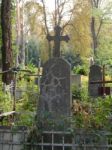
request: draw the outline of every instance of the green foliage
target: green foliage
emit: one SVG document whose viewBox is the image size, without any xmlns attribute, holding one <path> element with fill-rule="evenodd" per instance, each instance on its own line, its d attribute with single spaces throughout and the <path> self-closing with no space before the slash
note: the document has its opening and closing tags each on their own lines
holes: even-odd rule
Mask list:
<svg viewBox="0 0 112 150">
<path fill-rule="evenodd" d="M 101 32 L 99 36 L 100 40 L 99 38 L 99 45 L 97 49 L 97 55 L 96 62 L 101 65 L 103 64 L 108 65 L 106 64 L 111 65 L 112 65 L 112 60 L 111 62 L 112 55 L 111 50 L 112 52 L 112 41 L 111 37 L 112 35 L 112 31 L 110 29 L 111 24 L 106 23 L 108 24 L 104 25 L 103 24 L 103 29 L 104 27 L 103 32 L 101 29 Z"/>
<path fill-rule="evenodd" d="M 72 98 L 73 100 L 77 99 L 81 101 L 89 101 L 88 91 L 87 86 L 87 85 L 80 88 L 77 88 L 77 87 L 73 85 L 72 88 Z M 87 83 L 86 82 L 86 84 L 87 84 Z"/>
<path fill-rule="evenodd" d="M 82 65 L 82 61 L 80 55 L 79 54 L 75 54 L 75 53 L 71 51 L 67 51 L 64 53 L 64 57 L 71 65 L 72 70 L 74 67 L 75 66 Z"/>
<path fill-rule="evenodd" d="M 33 63 L 29 63 L 26 67 L 27 70 L 28 68 L 29 72 L 30 70 L 32 74 L 33 73 L 37 72 L 37 68 L 36 67 Z"/>
<path fill-rule="evenodd" d="M 33 124 L 37 109 L 37 105 L 39 96 L 39 89 L 37 85 L 35 85 L 34 80 L 35 82 L 35 78 L 33 77 L 28 76 L 28 77 L 26 76 L 23 78 L 19 81 L 18 80 L 18 84 L 19 88 L 23 90 L 23 93 L 21 99 L 20 98 L 16 104 L 17 113 L 18 112 L 22 112 L 20 113 L 20 117 L 19 120 L 15 123 L 18 125 L 22 125 L 31 126 Z M 30 69 L 31 71 L 31 68 Z"/>
<path fill-rule="evenodd" d="M 42 6 L 37 2 L 39 1 L 27 1 L 23 4 L 25 4 L 24 7 L 24 14 L 26 18 L 26 20 L 25 20 L 28 27 L 31 35 L 29 36 L 35 35 L 36 37 L 36 38 L 40 36 L 41 33 L 42 35 L 41 31 L 42 33 L 42 28 L 43 26 L 41 22 L 42 20 L 42 14 L 43 16 L 42 11 Z"/>
<path fill-rule="evenodd" d="M 72 25 L 70 31 L 71 36 L 70 45 L 70 49 L 72 46 L 72 49 L 76 52 L 77 52 L 83 56 L 87 56 L 90 52 L 91 48 L 91 44 L 90 23 L 91 9 L 90 4 L 88 0 L 82 1 L 84 0 L 78 0 L 75 2 L 75 6 L 73 14 Z"/>
<path fill-rule="evenodd" d="M 73 73 L 83 75 L 87 75 L 87 69 L 84 65 L 82 66 L 78 65 L 78 66 L 73 68 Z"/>
<path fill-rule="evenodd" d="M 35 77 L 33 76 L 27 76 L 28 73 L 24 72 L 18 72 L 17 75 L 16 96 L 16 109 L 17 115 L 15 116 L 15 120 L 13 125 L 15 126 L 19 125 L 32 126 L 32 125 L 34 121 L 37 109 L 37 105 L 39 96 L 39 89 L 37 85 L 35 83 Z M 10 87 L 13 90 L 10 86 L 10 85 L 5 87 L 7 88 L 3 89 L 2 90 L 3 86 L 0 79 L 0 111 L 3 112 L 9 112 L 13 110 L 13 103 L 14 97 L 12 91 L 10 94 Z M 33 66 L 35 65 L 29 64 L 31 65 L 27 66 L 27 69 L 33 71 L 31 72 L 35 72 L 38 69 Z M 3 125 L 4 125 L 11 124 L 5 120 L 3 121 Z M 17 96 L 18 95 L 20 96 Z"/>
<path fill-rule="evenodd" d="M 101 98 L 93 99 L 89 97 L 88 96 L 84 98 L 83 95 L 82 96 L 81 93 L 78 96 L 79 100 L 74 100 L 73 103 L 73 108 L 72 106 L 73 113 L 72 122 L 72 126 L 74 129 L 79 128 L 81 128 L 91 130 L 112 130 L 111 123 L 111 117 L 112 113 L 111 109 L 112 105 L 112 97 L 106 97 L 105 99 Z"/>
<path fill-rule="evenodd" d="M 11 98 L 11 94 L 10 96 L 9 92 L 3 92 L 1 89 L 0 91 L 0 111 L 1 109 L 3 113 L 4 112 L 10 111 L 11 107 L 12 109 L 12 104 L 13 102 Z"/>
<path fill-rule="evenodd" d="M 31 63 L 35 65 L 36 66 L 38 66 L 38 63 L 40 55 L 38 43 L 33 39 L 32 39 L 27 43 L 26 48 L 26 59 L 27 63 L 26 61 L 27 64 Z"/>
<path fill-rule="evenodd" d="M 72 99 L 77 99 L 81 100 L 81 89 L 76 88 L 76 86 L 72 86 Z"/>
<path fill-rule="evenodd" d="M 77 88 L 74 86 L 72 86 L 73 103 L 72 107 L 72 111 L 73 115 L 71 121 L 72 126 L 72 130 L 79 128 L 82 129 L 87 129 L 88 131 L 93 130 L 93 131 L 98 130 L 103 130 L 112 131 L 111 120 L 112 122 L 112 109 L 111 111 L 112 103 L 112 97 L 110 96 L 106 96 L 106 98 L 99 97 L 94 99 L 91 97 L 89 97 L 88 92 L 87 83 L 85 79 L 83 79 L 83 86 L 81 88 Z"/>
</svg>

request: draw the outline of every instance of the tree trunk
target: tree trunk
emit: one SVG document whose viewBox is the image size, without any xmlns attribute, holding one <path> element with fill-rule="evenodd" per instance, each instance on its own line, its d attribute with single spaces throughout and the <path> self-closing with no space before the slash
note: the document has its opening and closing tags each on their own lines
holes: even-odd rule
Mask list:
<svg viewBox="0 0 112 150">
<path fill-rule="evenodd" d="M 2 45 L 1 49 L 2 53 L 2 70 L 5 71 L 9 70 L 12 67 L 13 63 L 12 49 L 11 36 L 11 0 L 2 0 L 1 9 L 1 21 L 2 37 Z M 12 73 L 10 72 L 6 72 L 8 73 L 4 73 L 2 77 L 2 81 L 7 84 L 7 85 L 11 83 L 11 81 L 13 78 Z"/>
<path fill-rule="evenodd" d="M 16 26 L 17 37 L 16 38 L 16 42 L 18 49 L 18 51 L 16 55 L 16 66 L 20 65 L 19 64 L 19 59 L 18 61 L 19 54 L 20 40 L 20 35 L 21 31 L 20 27 L 21 23 L 20 18 L 20 7 L 19 0 L 17 0 L 16 3 L 16 11 L 17 15 Z"/>
<path fill-rule="evenodd" d="M 91 19 L 91 27 L 92 41 L 92 46 L 95 58 L 97 55 L 97 51 L 96 53 L 97 49 L 97 45 L 98 46 L 97 42 L 97 38 L 95 28 L 95 18 L 93 16 Z"/>
<path fill-rule="evenodd" d="M 19 43 L 20 41 L 19 46 L 19 57 L 18 55 L 19 59 L 18 57 L 19 63 L 20 64 L 24 67 L 25 65 L 25 42 L 24 29 L 24 21 L 23 14 L 24 16 L 24 12 L 23 8 L 24 10 L 24 5 L 23 2 L 21 8 L 19 8 L 20 10 L 21 11 L 19 15 L 20 15 L 20 19 L 19 17 L 20 21 L 19 19 L 20 23 L 20 37 L 19 37 L 20 39 Z"/>
</svg>

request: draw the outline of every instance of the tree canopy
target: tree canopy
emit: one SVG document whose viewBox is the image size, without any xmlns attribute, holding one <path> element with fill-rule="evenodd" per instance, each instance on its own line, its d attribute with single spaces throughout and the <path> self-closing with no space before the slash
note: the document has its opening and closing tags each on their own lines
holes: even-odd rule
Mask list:
<svg viewBox="0 0 112 150">
<path fill-rule="evenodd" d="M 112 28 L 111 30 L 112 22 L 112 4 L 111 0 L 107 2 L 108 1 L 102 0 L 69 0 L 71 1 L 65 0 L 54 0 L 54 5 L 51 11 L 48 9 L 47 0 L 19 0 L 15 1 L 8 1 L 10 5 L 9 9 L 10 13 L 7 13 L 6 9 L 4 10 L 11 20 L 7 19 L 10 23 L 6 23 L 9 29 L 9 24 L 13 27 L 9 30 L 8 28 L 9 33 L 7 39 L 8 39 L 10 34 L 13 39 L 7 40 L 11 42 L 9 47 L 10 51 L 7 54 L 6 49 L 8 48 L 2 48 L 2 59 L 2 63 L 3 71 L 7 70 L 13 66 L 17 66 L 19 65 L 23 67 L 27 64 L 33 62 L 37 67 L 38 61 L 33 59 L 35 53 L 35 59 L 40 57 L 44 63 L 49 57 L 52 57 L 53 42 L 47 41 L 46 36 L 54 34 L 54 26 L 59 25 L 62 29 L 61 35 L 68 34 L 70 38 L 70 42 L 67 44 L 62 41 L 61 48 L 61 54 L 62 56 L 67 54 L 73 52 L 74 57 L 78 55 L 89 64 L 88 58 L 93 57 L 96 63 L 100 64 L 105 63 L 111 65 L 111 60 L 110 62 L 112 56 L 111 52 L 112 46 Z M 4 33 L 4 25 L 3 21 L 5 18 L 3 12 L 3 5 L 8 0 L 2 0 L 1 3 L 1 33 L 6 35 L 6 29 Z M 10 65 L 4 69 L 4 62 L 8 62 L 10 58 Z M 5 43 L 1 39 L 0 43 Z M 8 60 L 3 59 L 4 58 Z"/>
</svg>

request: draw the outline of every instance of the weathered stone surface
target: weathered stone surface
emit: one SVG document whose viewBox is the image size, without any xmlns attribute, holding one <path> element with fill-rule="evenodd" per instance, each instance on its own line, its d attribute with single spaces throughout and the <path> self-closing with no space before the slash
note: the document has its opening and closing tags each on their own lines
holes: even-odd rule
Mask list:
<svg viewBox="0 0 112 150">
<path fill-rule="evenodd" d="M 41 79 L 40 92 L 39 110 L 39 113 L 41 117 L 47 113 L 50 113 L 51 117 L 51 118 L 55 119 L 59 119 L 61 116 L 65 117 L 70 116 L 71 104 L 70 84 L 70 66 L 64 59 L 60 58 L 55 58 L 48 60 L 45 64 L 43 68 L 43 74 Z"/>
<path fill-rule="evenodd" d="M 77 88 L 81 88 L 81 75 L 77 74 L 72 74 L 71 77 L 71 85 L 75 86 Z"/>
<path fill-rule="evenodd" d="M 102 81 L 102 68 L 100 66 L 96 65 L 92 65 L 90 68 L 89 79 L 89 86 L 88 87 L 89 95 L 93 97 L 98 97 L 99 96 L 98 91 L 98 87 L 101 87 L 102 85 L 102 83 L 91 84 L 91 81 Z"/>
</svg>

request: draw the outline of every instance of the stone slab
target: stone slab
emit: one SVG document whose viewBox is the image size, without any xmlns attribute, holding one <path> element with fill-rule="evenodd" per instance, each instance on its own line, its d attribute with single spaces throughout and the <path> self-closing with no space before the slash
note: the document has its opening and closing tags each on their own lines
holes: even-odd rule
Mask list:
<svg viewBox="0 0 112 150">
<path fill-rule="evenodd" d="M 92 65 L 90 68 L 89 76 L 89 80 L 88 91 L 90 96 L 94 97 L 98 97 L 99 95 L 98 88 L 102 86 L 102 83 L 92 84 L 89 82 L 94 81 L 102 81 L 102 68 L 100 66 L 96 65 Z"/>
<path fill-rule="evenodd" d="M 48 60 L 45 64 L 43 68 L 43 74 L 41 79 L 40 88 L 40 92 L 39 109 L 39 114 L 41 118 L 44 115 L 49 114 L 49 118 L 50 117 L 54 119 L 59 119 L 61 116 L 65 117 L 70 116 L 71 112 L 71 98 L 70 81 L 70 66 L 68 62 L 61 58 L 53 58 L 49 60 Z"/>
</svg>

